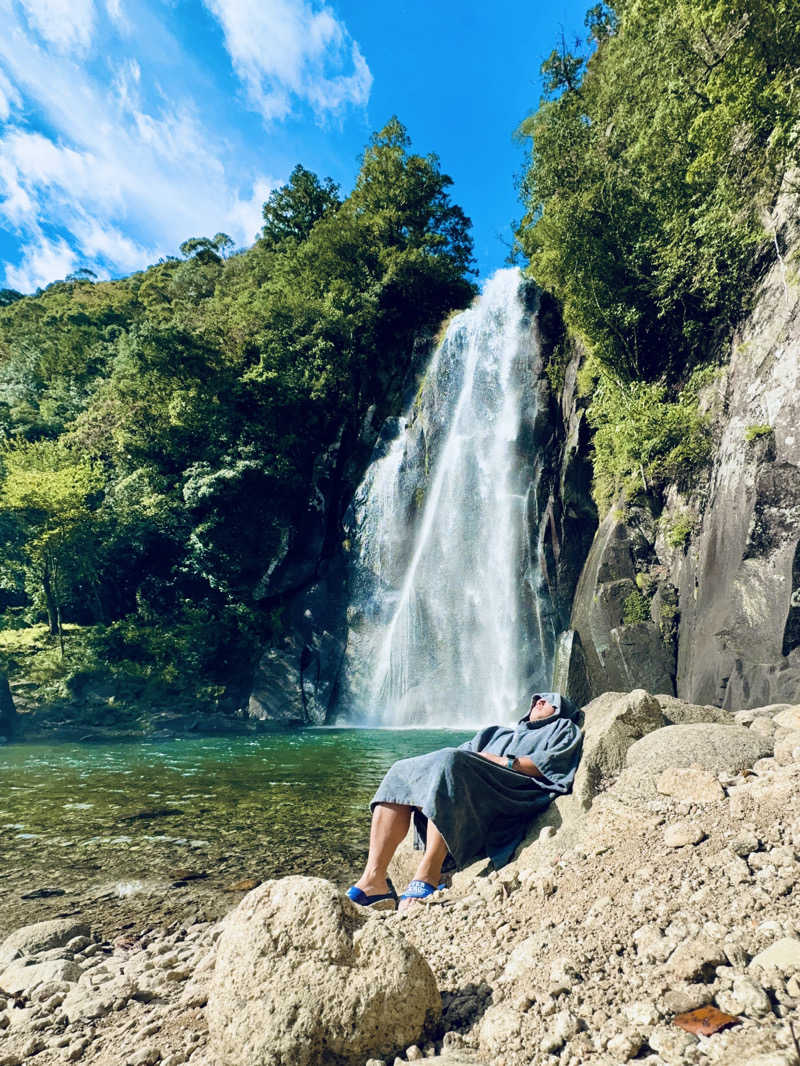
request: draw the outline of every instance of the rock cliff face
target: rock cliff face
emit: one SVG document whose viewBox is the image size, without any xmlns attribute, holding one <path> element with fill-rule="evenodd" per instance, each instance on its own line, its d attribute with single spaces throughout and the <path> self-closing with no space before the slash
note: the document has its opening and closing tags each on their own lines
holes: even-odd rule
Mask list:
<svg viewBox="0 0 800 1066">
<path fill-rule="evenodd" d="M 774 222 L 780 246 L 790 250 L 763 278 L 750 313 L 737 332 L 717 378 L 701 398 L 714 428 L 716 443 L 713 463 L 704 481 L 689 495 L 670 487 L 659 520 L 644 507 L 630 508 L 623 518 L 613 509 L 600 524 L 578 586 L 570 625 L 579 637 L 570 644 L 574 656 L 583 653 L 588 693 L 637 687 L 668 693 L 696 703 L 739 708 L 796 700 L 800 691 L 800 431 L 800 288 L 785 264 L 800 243 L 796 222 L 775 216 Z M 625 622 L 625 602 L 638 587 L 652 595 L 649 619 Z"/>
</svg>

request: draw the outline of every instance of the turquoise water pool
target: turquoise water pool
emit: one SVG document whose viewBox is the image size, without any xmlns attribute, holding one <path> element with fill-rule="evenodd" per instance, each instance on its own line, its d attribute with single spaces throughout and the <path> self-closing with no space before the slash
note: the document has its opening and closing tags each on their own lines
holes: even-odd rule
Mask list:
<svg viewBox="0 0 800 1066">
<path fill-rule="evenodd" d="M 188 899 L 224 893 L 240 882 L 296 873 L 323 876 L 341 884 L 349 882 L 364 861 L 368 831 L 368 801 L 386 769 L 396 759 L 459 743 L 471 733 L 437 730 L 316 729 L 251 737 L 200 738 L 106 744 L 11 745 L 0 749 L 0 893 L 10 908 L 0 931 L 82 906 L 86 899 L 156 897 L 181 888 Z"/>
</svg>

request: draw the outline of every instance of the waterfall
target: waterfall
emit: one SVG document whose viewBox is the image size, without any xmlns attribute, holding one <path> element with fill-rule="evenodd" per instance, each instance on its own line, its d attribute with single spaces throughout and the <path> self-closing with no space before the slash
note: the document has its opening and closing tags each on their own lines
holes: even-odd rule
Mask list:
<svg viewBox="0 0 800 1066">
<path fill-rule="evenodd" d="M 541 363 L 517 270 L 502 270 L 487 282 L 476 304 L 453 319 L 428 368 L 418 396 L 405 417 L 386 425 L 373 462 L 354 499 L 351 528 L 352 580 L 343 697 L 348 716 L 378 725 L 461 725 L 510 720 L 531 688 L 549 688 L 555 634 L 543 608 L 540 540 L 536 526 L 541 510 L 537 492 L 541 464 L 532 445 L 537 412 L 535 385 Z"/>
</svg>

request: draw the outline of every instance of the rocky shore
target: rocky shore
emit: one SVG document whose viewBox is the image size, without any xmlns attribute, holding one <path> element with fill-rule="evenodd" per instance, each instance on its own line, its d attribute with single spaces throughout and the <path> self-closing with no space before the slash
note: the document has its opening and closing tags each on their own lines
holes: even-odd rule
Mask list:
<svg viewBox="0 0 800 1066">
<path fill-rule="evenodd" d="M 799 1066 L 800 1019 L 800 707 L 779 705 L 732 714 L 640 692 L 602 696 L 586 708 L 585 754 L 573 794 L 557 802 L 536 826 L 515 861 L 498 873 L 479 863 L 455 876 L 451 888 L 405 914 L 374 915 L 353 908 L 330 883 L 314 878 L 286 878 L 256 887 L 221 921 L 180 922 L 107 940 L 73 918 L 56 919 L 16 930 L 0 947 L 0 1066 L 81 1062 L 103 1066 L 175 1066 L 186 1061 L 201 1066 L 361 1066 L 429 1058 L 444 1066 L 573 1066 L 644 1062 L 654 1066 Z M 399 854 L 395 873 L 400 877 L 411 856 Z"/>
</svg>

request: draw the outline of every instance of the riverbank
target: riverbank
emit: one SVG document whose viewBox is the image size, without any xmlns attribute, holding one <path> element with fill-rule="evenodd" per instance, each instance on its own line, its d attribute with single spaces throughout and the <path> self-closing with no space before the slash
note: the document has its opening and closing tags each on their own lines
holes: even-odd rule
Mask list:
<svg viewBox="0 0 800 1066">
<path fill-rule="evenodd" d="M 410 912 L 370 917 L 414 944 L 430 966 L 442 997 L 442 1019 L 418 1049 L 397 1048 L 407 1058 L 448 1054 L 484 1066 L 613 1066 L 631 1060 L 667 1066 L 799 1066 L 793 1032 L 800 1034 L 800 708 L 781 705 L 741 713 L 729 722 L 696 720 L 715 711 L 636 693 L 587 707 L 586 750 L 577 788 L 537 826 L 517 859 L 497 874 L 479 864 L 455 876 L 453 888 Z M 222 924 L 193 905 L 171 921 L 134 923 L 112 937 L 95 928 L 83 932 L 66 917 L 54 944 L 36 947 L 36 931 L 16 935 L 26 946 L 21 959 L 5 960 L 0 986 L 13 995 L 0 1013 L 8 1063 L 34 1061 L 40 1066 L 72 1061 L 108 1066 L 147 1064 L 217 1066 L 220 1060 L 209 1037 L 206 1010 Z M 710 1006 L 706 1029 L 680 1016 Z M 683 722 L 658 721 L 659 706 Z"/>
</svg>

